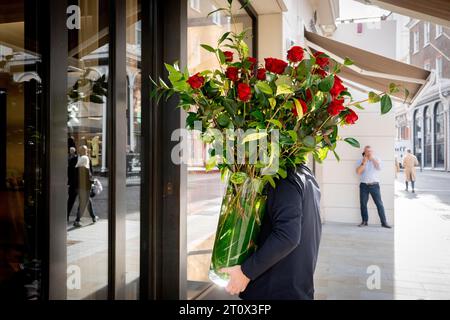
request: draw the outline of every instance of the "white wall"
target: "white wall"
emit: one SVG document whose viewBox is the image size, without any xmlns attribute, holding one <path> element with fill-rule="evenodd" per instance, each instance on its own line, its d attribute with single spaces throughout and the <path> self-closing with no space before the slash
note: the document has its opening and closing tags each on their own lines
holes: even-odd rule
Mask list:
<svg viewBox="0 0 450 320">
<path fill-rule="evenodd" d="M 338 162 L 332 153 L 322 165 L 317 165 L 317 175 L 322 191 L 322 217 L 325 222 L 334 222 L 357 223 L 361 221 L 359 199 L 359 179 L 355 171 L 356 167 L 356 161 L 361 158 L 362 150 L 354 148 L 342 141 L 336 149 L 342 161 Z M 394 163 L 395 119 L 394 111 L 381 117 L 379 104 L 364 104 L 365 110 L 355 110 L 359 116 L 359 120 L 355 125 L 342 128 L 339 134 L 343 137 L 354 137 L 360 142 L 361 146 L 369 145 L 373 147 L 378 158 L 382 160 L 383 166 L 380 185 L 388 222 L 394 224 L 394 180 L 395 176 Z M 395 59 L 396 55 L 396 21 L 383 21 L 375 25 L 371 23 L 363 25 L 363 34 L 356 34 L 356 24 L 339 24 L 336 32 L 332 38 L 359 48 L 386 56 Z M 379 221 L 376 208 L 372 200 L 369 200 L 369 223 L 379 224 Z M 362 92 L 350 87 L 350 89 L 356 101 L 367 98 L 367 92 Z"/>
<path fill-rule="evenodd" d="M 357 223 L 361 221 L 359 201 L 359 179 L 356 173 L 356 161 L 361 158 L 362 150 L 354 148 L 344 142 L 339 142 L 336 150 L 341 159 L 339 163 L 331 152 L 323 164 L 316 165 L 316 176 L 321 186 L 322 196 L 322 218 L 324 222 L 334 222 Z M 394 157 L 395 117 L 393 113 L 381 117 L 378 104 L 363 104 L 366 110 L 358 110 L 359 120 L 355 125 L 341 128 L 340 137 L 354 137 L 360 142 L 361 146 L 370 145 L 375 150 L 376 156 L 382 161 L 381 184 L 381 190 L 388 222 L 394 224 Z M 370 199 L 369 204 L 369 223 L 380 223 L 374 203 Z M 351 90 L 355 99 L 364 99 L 365 95 L 359 91 Z"/>
<path fill-rule="evenodd" d="M 397 23 L 395 20 L 387 20 L 383 21 L 363 23 L 362 33 L 357 33 L 357 23 L 347 23 L 339 24 L 337 29 L 332 37 L 335 40 L 346 43 L 353 46 L 375 53 L 394 59 L 396 59 Z"/>
</svg>

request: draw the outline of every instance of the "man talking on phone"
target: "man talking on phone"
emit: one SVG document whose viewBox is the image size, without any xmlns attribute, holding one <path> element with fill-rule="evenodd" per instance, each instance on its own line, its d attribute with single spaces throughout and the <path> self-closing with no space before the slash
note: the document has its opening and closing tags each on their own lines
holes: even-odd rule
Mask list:
<svg viewBox="0 0 450 320">
<path fill-rule="evenodd" d="M 386 219 L 384 206 L 382 201 L 379 180 L 379 173 L 381 170 L 381 161 L 375 157 L 372 148 L 369 146 L 365 146 L 362 159 L 358 160 L 356 172 L 360 178 L 360 205 L 362 221 L 359 227 L 363 227 L 368 225 L 368 212 L 367 205 L 370 195 L 374 201 L 377 208 L 378 214 L 381 222 L 381 226 L 385 228 L 391 228 Z"/>
</svg>

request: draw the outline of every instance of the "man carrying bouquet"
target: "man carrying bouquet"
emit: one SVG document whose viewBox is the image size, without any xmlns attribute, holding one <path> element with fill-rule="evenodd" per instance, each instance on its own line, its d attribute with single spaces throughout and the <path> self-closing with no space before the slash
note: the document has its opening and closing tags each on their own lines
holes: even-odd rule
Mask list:
<svg viewBox="0 0 450 320">
<path fill-rule="evenodd" d="M 249 300 L 309 300 L 314 299 L 314 284 L 313 279 L 318 253 L 321 234 L 320 203 L 320 189 L 312 173 L 306 166 L 302 165 L 295 170 L 290 170 L 287 179 L 280 179 L 275 189 L 269 187 L 267 205 L 267 210 L 263 219 L 258 244 L 258 249 L 241 265 L 222 269 L 221 271 L 229 274 L 230 280 L 226 289 L 231 294 L 239 294 L 242 299 Z"/>
</svg>

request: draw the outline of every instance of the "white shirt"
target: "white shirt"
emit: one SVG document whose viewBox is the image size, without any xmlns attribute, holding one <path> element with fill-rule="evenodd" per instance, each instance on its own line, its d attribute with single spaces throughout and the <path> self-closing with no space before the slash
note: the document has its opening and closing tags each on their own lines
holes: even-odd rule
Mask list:
<svg viewBox="0 0 450 320">
<path fill-rule="evenodd" d="M 373 161 L 369 160 L 366 162 L 364 170 L 360 176 L 360 182 L 369 184 L 373 183 L 380 182 L 379 173 L 380 172 L 382 167 L 381 165 L 381 161 L 377 158 L 375 158 L 379 165 L 379 168 L 377 169 L 374 164 Z M 357 168 L 361 165 L 363 160 L 361 159 L 357 161 Z"/>
</svg>

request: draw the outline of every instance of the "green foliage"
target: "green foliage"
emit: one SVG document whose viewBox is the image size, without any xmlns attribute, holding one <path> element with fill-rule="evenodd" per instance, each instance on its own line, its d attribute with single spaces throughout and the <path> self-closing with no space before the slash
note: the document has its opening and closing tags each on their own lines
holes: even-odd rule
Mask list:
<svg viewBox="0 0 450 320">
<path fill-rule="evenodd" d="M 203 43 L 201 47 L 213 55 L 220 67 L 214 70 L 205 70 L 195 75 L 189 74 L 187 70 L 182 71 L 177 63 L 166 65 L 167 75 L 152 81 L 152 97 L 158 102 L 163 98 L 177 97 L 180 107 L 187 112 L 186 126 L 191 129 L 198 120 L 202 125 L 202 140 L 211 145 L 210 156 L 206 164 L 207 171 L 218 167 L 222 178 L 228 177 L 234 185 L 239 186 L 248 178 L 253 179 L 260 189 L 267 184 L 275 187 L 277 179 L 285 178 L 289 168 L 306 162 L 310 154 L 318 162 L 323 162 L 331 151 L 339 162 L 336 150 L 338 141 L 344 141 L 354 147 L 360 148 L 359 142 L 353 138 L 340 139 L 339 128 L 348 124 L 345 118 L 351 110 L 363 109 L 362 102 L 380 103 L 382 115 L 392 110 L 391 94 L 397 94 L 403 89 L 408 96 L 408 91 L 393 83 L 382 93 L 369 92 L 368 98 L 362 101 L 353 101 L 351 93 L 345 87 L 336 98 L 333 88 L 335 84 L 335 76 L 339 74 L 341 67 L 353 65 L 353 61 L 347 56 L 342 64 L 332 61 L 328 64 L 323 64 L 324 59 L 332 59 L 324 54 L 316 55 L 305 49 L 302 61 L 284 63 L 276 73 L 269 66 L 258 64 L 254 66 L 249 54 L 247 30 L 241 32 L 231 31 L 225 32 L 217 41 L 216 47 Z M 262 141 L 267 142 L 268 153 L 258 159 L 257 163 L 249 163 L 249 159 L 257 154 L 254 150 L 250 151 L 249 146 L 256 144 L 261 147 Z M 224 140 L 228 139 L 234 142 L 233 148 L 224 144 L 220 150 L 215 147 L 216 141 L 211 130 L 218 129 L 222 131 Z M 335 99 L 344 99 L 344 110 L 336 115 L 330 108 Z M 94 96 L 102 97 L 108 89 L 103 84 L 93 85 Z M 244 163 L 231 162 L 238 157 L 236 146 L 244 150 Z M 233 0 L 227 0 L 229 7 L 219 8 L 213 12 L 223 11 L 232 17 L 231 5 Z M 237 80 L 232 78 L 225 71 L 230 67 L 238 68 Z M 264 77 L 257 77 L 257 70 L 263 68 L 267 69 Z M 233 60 L 228 62 L 225 51 L 233 51 Z M 271 135 L 277 131 L 279 135 L 279 141 L 271 141 Z M 69 95 L 73 99 L 77 99 L 77 90 L 72 90 Z M 237 138 L 237 129 L 242 130 L 243 134 Z M 278 164 L 274 172 L 267 170 Z M 235 136 L 224 135 L 231 130 Z M 226 158 L 228 154 L 232 154 L 232 160 Z M 242 84 L 246 92 L 242 92 Z"/>
</svg>

